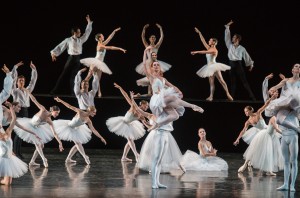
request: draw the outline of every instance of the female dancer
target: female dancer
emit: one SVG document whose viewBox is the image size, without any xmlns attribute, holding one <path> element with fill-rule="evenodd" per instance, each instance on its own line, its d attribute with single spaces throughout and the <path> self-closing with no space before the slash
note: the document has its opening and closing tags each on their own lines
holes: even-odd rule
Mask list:
<svg viewBox="0 0 300 198">
<path fill-rule="evenodd" d="M 204 128 L 200 128 L 198 131 L 198 135 L 200 139 L 198 143 L 198 149 L 200 153 L 200 155 L 190 150 L 187 150 L 183 156 L 180 163 L 186 170 L 207 171 L 227 171 L 228 169 L 228 165 L 226 161 L 219 157 L 217 157 L 217 150 L 213 147 L 211 142 L 206 139 L 206 132 Z"/>
<path fill-rule="evenodd" d="M 212 101 L 213 99 L 215 89 L 215 85 L 214 83 L 215 77 L 216 77 L 225 90 L 227 97 L 231 102 L 233 99 L 228 90 L 228 89 L 227 85 L 222 76 L 221 71 L 225 71 L 230 69 L 230 66 L 220 63 L 216 62 L 217 54 L 218 56 L 218 51 L 216 47 L 217 43 L 218 42 L 216 38 L 212 38 L 208 41 L 208 45 L 200 31 L 196 28 L 195 29 L 196 33 L 198 33 L 202 42 L 206 49 L 207 50 L 196 51 L 192 51 L 191 53 L 192 55 L 199 54 L 206 54 L 207 62 L 207 64 L 202 67 L 197 71 L 197 75 L 203 78 L 209 77 L 210 91 L 210 96 L 205 100 Z"/>
<path fill-rule="evenodd" d="M 0 183 L 4 185 L 10 185 L 12 182 L 12 178 L 17 178 L 22 176 L 28 171 L 28 167 L 26 163 L 25 163 L 14 155 L 12 151 L 13 142 L 12 141 L 11 136 L 14 126 L 16 122 L 16 116 L 14 108 L 13 108 L 11 104 L 10 109 L 10 110 L 12 118 L 9 126 L 6 130 L 5 133 L 0 133 L 0 149 L 1 153 L 0 158 L 0 177 L 4 177 L 3 178 Z"/>
<path fill-rule="evenodd" d="M 114 133 L 127 139 L 127 143 L 124 148 L 123 157 L 122 155 L 121 161 L 131 161 L 133 160 L 127 158 L 128 149 L 128 145 L 130 147 L 133 152 L 135 156 L 136 161 L 138 162 L 139 158 L 139 154 L 136 149 L 136 147 L 134 141 L 144 136 L 145 132 L 145 130 L 143 125 L 139 120 L 143 121 L 141 122 L 146 122 L 145 118 L 148 118 L 152 115 L 148 113 L 141 114 L 138 110 L 138 107 L 135 106 L 132 102 L 132 101 L 126 92 L 116 83 L 114 83 L 114 86 L 119 89 L 126 100 L 130 106 L 130 109 L 126 112 L 125 116 L 120 116 L 109 118 L 106 122 L 106 124 L 109 130 L 110 131 Z M 141 108 L 145 112 L 148 108 L 148 103 L 144 103 L 142 104 L 141 104 L 139 108 Z"/>
<path fill-rule="evenodd" d="M 272 171 L 277 171 L 283 169 L 282 157 L 282 153 L 280 149 L 280 140 L 279 142 L 280 135 L 276 134 L 276 131 L 281 132 L 276 123 L 276 118 L 273 116 L 270 120 L 267 127 L 262 117 L 262 113 L 272 100 L 277 97 L 275 94 L 255 113 L 253 112 L 253 108 L 248 106 L 244 109 L 245 113 L 249 118 L 246 122 L 244 127 L 234 144 L 235 145 L 239 144 L 239 140 L 243 135 L 245 131 L 250 124 L 257 128 L 261 129 L 255 134 L 250 133 L 246 135 L 246 139 L 249 139 L 250 144 L 244 154 L 245 161 L 244 165 L 239 168 L 238 172 L 243 172 L 246 168 L 250 161 L 252 166 L 261 170 L 267 172 L 267 175 L 277 175 Z"/>
<path fill-rule="evenodd" d="M 82 110 L 71 105 L 61 99 L 57 97 L 53 99 L 60 103 L 61 103 L 68 108 L 76 112 L 76 114 L 72 120 L 66 120 L 60 119 L 54 121 L 54 125 L 57 131 L 58 136 L 63 140 L 68 141 L 73 141 L 75 145 L 71 149 L 65 161 L 67 163 L 76 163 L 76 161 L 71 158 L 78 150 L 82 156 L 85 160 L 85 161 L 89 166 L 90 162 L 89 158 L 86 154 L 82 145 L 88 142 L 91 138 L 91 134 L 94 133 L 106 146 L 106 142 L 105 140 L 94 127 L 90 118 L 96 116 L 96 110 L 94 106 L 88 107 L 87 111 Z"/>
<path fill-rule="evenodd" d="M 203 113 L 204 110 L 200 107 L 194 104 L 189 103 L 181 99 L 182 97 L 182 93 L 177 87 L 173 85 L 164 78 L 162 74 L 159 62 L 155 61 L 151 64 L 150 68 L 146 68 L 146 60 L 145 56 L 147 52 L 153 48 L 150 46 L 145 49 L 144 54 L 144 65 L 146 73 L 152 87 L 153 94 L 150 101 L 150 108 L 152 112 L 156 117 L 161 117 L 159 116 L 164 110 L 167 115 L 160 119 L 159 122 L 155 121 L 153 125 L 147 130 L 150 131 L 158 127 L 170 122 L 177 120 L 181 116 L 182 116 L 185 110 L 184 107 L 188 107 L 193 109 L 193 110 L 198 112 Z"/>
<path fill-rule="evenodd" d="M 97 75 L 98 73 L 99 82 L 98 93 L 98 97 L 100 97 L 102 96 L 100 86 L 100 82 L 102 74 L 102 72 L 109 74 L 112 74 L 111 70 L 108 67 L 104 62 L 105 54 L 106 54 L 106 50 L 118 50 L 124 52 L 122 53 L 126 53 L 126 50 L 122 48 L 113 46 L 107 46 L 107 45 L 113 37 L 117 31 L 121 30 L 121 28 L 119 27 L 112 32 L 106 40 L 104 39 L 104 35 L 100 33 L 96 34 L 95 38 L 98 43 L 97 42 L 97 46 L 96 51 L 97 51 L 96 56 L 95 58 L 85 58 L 80 60 L 81 63 L 88 67 L 91 67 L 89 66 L 93 65 L 98 68 Z M 89 80 L 92 76 L 93 72 L 91 69 L 88 74 L 85 79 L 85 80 Z"/>
<path fill-rule="evenodd" d="M 50 107 L 50 111 L 46 110 L 46 108 L 38 102 L 34 96 L 27 90 L 25 89 L 29 95 L 33 103 L 39 108 L 39 112 L 34 115 L 31 119 L 23 117 L 24 118 L 18 118 L 18 122 L 24 127 L 32 131 L 41 138 L 42 142 L 34 135 L 31 134 L 16 126 L 15 125 L 14 129 L 17 135 L 22 139 L 27 142 L 35 145 L 36 149 L 29 164 L 30 165 L 40 165 L 34 162 L 39 153 L 43 161 L 44 166 L 48 168 L 48 163 L 45 157 L 43 152 L 44 144 L 50 142 L 54 137 L 59 144 L 59 149 L 61 153 L 64 149 L 62 143 L 59 138 L 54 128 L 53 123 L 51 119 L 52 115 L 55 119 L 59 115 L 60 111 L 59 107 L 55 106 Z"/>
</svg>

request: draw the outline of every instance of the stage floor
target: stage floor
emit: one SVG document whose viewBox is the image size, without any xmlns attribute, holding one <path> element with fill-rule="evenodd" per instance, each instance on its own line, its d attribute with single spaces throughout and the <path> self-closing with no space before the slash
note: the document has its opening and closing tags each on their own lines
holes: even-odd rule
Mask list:
<svg viewBox="0 0 300 198">
<path fill-rule="evenodd" d="M 86 149 L 86 153 L 90 157 L 91 165 L 86 165 L 83 159 L 80 155 L 76 155 L 77 163 L 65 165 L 65 159 L 68 153 L 69 149 L 65 149 L 64 153 L 59 153 L 56 148 L 45 148 L 44 152 L 45 156 L 48 160 L 49 168 L 35 166 L 30 168 L 28 172 L 22 177 L 14 179 L 11 186 L 1 186 L 0 197 L 12 197 L 16 198 L 37 197 L 64 197 L 82 197 L 86 198 L 93 197 L 114 197 L 118 198 L 123 197 L 129 198 L 140 197 L 215 197 L 268 197 L 272 198 L 287 197 L 300 197 L 300 182 L 299 175 L 296 184 L 296 188 L 297 192 L 291 194 L 287 191 L 276 191 L 276 188 L 283 184 L 283 171 L 278 172 L 276 176 L 267 176 L 263 173 L 257 170 L 250 170 L 246 169 L 244 173 L 240 174 L 237 173 L 238 168 L 243 164 L 242 153 L 219 153 L 219 156 L 226 160 L 229 166 L 228 172 L 204 172 L 188 171 L 184 174 L 179 170 L 175 170 L 168 174 L 161 174 L 161 183 L 167 185 L 168 189 L 151 189 L 151 175 L 147 172 L 138 169 L 135 162 L 120 162 L 122 150 L 96 149 Z M 24 147 L 24 162 L 29 162 L 33 152 L 33 148 L 28 148 Z M 43 164 L 39 157 L 36 162 Z M 128 156 L 134 159 L 133 155 Z"/>
</svg>

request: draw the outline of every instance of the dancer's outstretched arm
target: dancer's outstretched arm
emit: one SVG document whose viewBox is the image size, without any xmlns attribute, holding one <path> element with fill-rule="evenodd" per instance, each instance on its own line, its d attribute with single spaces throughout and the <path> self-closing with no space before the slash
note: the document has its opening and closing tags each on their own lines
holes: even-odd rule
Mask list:
<svg viewBox="0 0 300 198">
<path fill-rule="evenodd" d="M 164 37 L 162 26 L 160 24 L 156 23 L 156 25 L 160 30 L 160 37 L 156 45 L 154 46 L 158 49 L 161 45 Z"/>
<path fill-rule="evenodd" d="M 88 118 L 87 124 L 90 129 L 93 133 L 94 134 L 99 138 L 100 138 L 102 142 L 106 145 L 107 144 L 106 141 L 94 127 L 90 119 Z"/>
<path fill-rule="evenodd" d="M 109 35 L 105 41 L 103 41 L 103 45 L 107 45 L 114 36 L 117 31 L 121 30 L 120 26 L 119 28 L 117 28 Z"/>
<path fill-rule="evenodd" d="M 68 108 L 76 112 L 77 113 L 81 112 L 83 110 L 79 110 L 81 109 L 75 107 L 64 101 L 58 97 L 55 97 L 54 100 L 60 103 L 61 103 Z"/>
<path fill-rule="evenodd" d="M 132 105 L 132 102 L 130 98 L 127 93 L 123 90 L 123 88 L 116 83 L 114 83 L 114 87 L 120 90 L 120 91 L 130 106 Z"/>
<path fill-rule="evenodd" d="M 195 29 L 196 33 L 198 33 L 201 41 L 205 48 L 208 50 L 210 47 L 207 43 L 205 39 L 202 34 L 196 26 Z"/>
<path fill-rule="evenodd" d="M 234 143 L 233 143 L 236 147 L 239 143 L 240 138 L 243 136 L 243 135 L 250 125 L 250 122 L 247 120 L 244 125 L 244 127 L 241 132 L 240 132 L 238 137 Z"/>
</svg>

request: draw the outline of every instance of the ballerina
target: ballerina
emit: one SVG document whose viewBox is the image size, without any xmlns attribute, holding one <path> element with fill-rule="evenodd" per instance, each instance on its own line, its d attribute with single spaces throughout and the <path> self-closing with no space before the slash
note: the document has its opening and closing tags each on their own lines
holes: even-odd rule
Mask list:
<svg viewBox="0 0 300 198">
<path fill-rule="evenodd" d="M 127 154 L 129 150 L 129 146 L 130 147 L 134 154 L 137 162 L 139 161 L 139 154 L 136 149 L 136 147 L 134 141 L 144 136 L 145 132 L 145 130 L 143 125 L 144 124 L 139 121 L 140 120 L 145 123 L 145 118 L 147 118 L 152 117 L 150 113 L 145 112 L 148 108 L 148 102 L 143 102 L 140 106 L 140 107 L 135 106 L 134 104 L 128 95 L 123 89 L 123 88 L 116 83 L 114 83 L 114 86 L 118 89 L 119 89 L 122 94 L 130 106 L 130 109 L 126 112 L 125 116 L 121 116 L 113 117 L 109 118 L 106 122 L 106 124 L 110 132 L 114 133 L 127 139 L 127 143 L 124 148 L 123 157 L 122 155 L 121 161 L 131 161 L 133 160 L 127 158 Z M 143 114 L 137 109 L 142 109 L 143 113 Z"/>
<path fill-rule="evenodd" d="M 57 131 L 58 136 L 63 140 L 68 141 L 73 141 L 75 145 L 71 149 L 65 161 L 67 163 L 76 163 L 76 161 L 71 159 L 73 156 L 78 150 L 88 165 L 90 164 L 89 158 L 86 154 L 82 145 L 88 142 L 91 138 L 91 133 L 95 134 L 106 146 L 106 142 L 105 140 L 94 127 L 90 117 L 94 117 L 96 114 L 96 110 L 94 106 L 89 106 L 87 110 L 85 111 L 75 107 L 57 97 L 53 99 L 60 103 L 61 103 L 68 108 L 72 110 L 77 113 L 72 120 L 66 120 L 60 119 L 54 121 L 54 125 Z"/>
<path fill-rule="evenodd" d="M 197 71 L 197 75 L 203 78 L 209 77 L 210 91 L 210 96 L 205 100 L 211 101 L 213 100 L 215 88 L 215 84 L 214 82 L 216 77 L 222 86 L 226 93 L 227 97 L 230 101 L 233 101 L 233 99 L 229 92 L 227 85 L 222 76 L 221 71 L 223 71 L 230 70 L 230 66 L 226 65 L 225 64 L 216 62 L 216 59 L 218 55 L 218 51 L 216 47 L 216 46 L 218 42 L 216 38 L 210 38 L 207 44 L 201 32 L 195 27 L 195 31 L 199 34 L 201 40 L 206 49 L 207 50 L 196 51 L 192 51 L 191 53 L 192 55 L 199 54 L 206 54 L 207 62 L 207 64 L 202 67 Z"/>
<path fill-rule="evenodd" d="M 11 136 L 14 126 L 16 123 L 16 116 L 15 111 L 12 105 L 10 105 L 10 112 L 12 117 L 11 120 L 9 127 L 5 130 L 5 133 L 0 133 L 0 149 L 1 153 L 0 158 L 0 177 L 4 177 L 3 178 L 0 183 L 4 185 L 8 185 L 12 184 L 12 178 L 18 178 L 22 176 L 28 171 L 28 167 L 27 164 L 14 155 L 12 151 L 13 142 L 12 141 Z"/>
<path fill-rule="evenodd" d="M 103 96 L 102 95 L 100 87 L 100 82 L 102 74 L 102 72 L 111 75 L 112 73 L 108 66 L 105 64 L 104 60 L 106 52 L 106 50 L 118 50 L 124 52 L 122 53 L 126 53 L 126 50 L 122 48 L 113 46 L 107 46 L 107 45 L 114 36 L 117 31 L 121 30 L 120 26 L 114 30 L 105 41 L 104 36 L 104 35 L 100 33 L 96 34 L 95 38 L 97 42 L 96 52 L 97 50 L 96 57 L 94 58 L 85 58 L 80 60 L 81 63 L 89 68 L 92 64 L 93 65 L 98 68 L 97 73 L 99 79 L 98 96 L 99 97 Z M 93 72 L 92 70 L 89 70 L 89 72 L 85 79 L 86 80 L 88 81 L 92 76 Z"/>
<path fill-rule="evenodd" d="M 37 106 L 39 110 L 32 118 L 28 118 L 24 117 L 22 118 L 18 118 L 18 122 L 24 127 L 38 135 L 40 137 L 41 141 L 35 136 L 16 126 L 15 125 L 14 129 L 17 135 L 24 141 L 35 145 L 35 150 L 33 154 L 32 158 L 29 164 L 31 166 L 40 166 L 35 161 L 38 155 L 40 155 L 43 161 L 43 165 L 48 168 L 48 162 L 43 153 L 44 144 L 50 142 L 54 137 L 59 145 L 59 150 L 61 153 L 64 149 L 61 141 L 58 137 L 52 122 L 51 117 L 55 118 L 59 115 L 60 111 L 59 106 L 54 106 L 50 107 L 50 112 L 44 106 L 40 104 L 32 94 L 26 89 L 25 90 L 29 95 L 32 102 Z"/>
</svg>

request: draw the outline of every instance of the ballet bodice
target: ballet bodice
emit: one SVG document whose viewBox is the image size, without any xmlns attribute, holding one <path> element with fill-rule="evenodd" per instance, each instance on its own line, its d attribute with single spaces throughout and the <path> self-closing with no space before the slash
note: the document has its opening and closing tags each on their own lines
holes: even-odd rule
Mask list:
<svg viewBox="0 0 300 198">
<path fill-rule="evenodd" d="M 48 122 L 42 121 L 41 121 L 40 117 L 39 117 L 36 115 L 34 115 L 31 120 L 31 123 L 35 126 L 37 126 L 42 125 L 47 123 Z"/>
<path fill-rule="evenodd" d="M 69 126 L 73 128 L 80 126 L 86 123 L 86 122 L 81 120 L 79 116 L 74 116 L 72 120 L 68 123 L 68 127 Z"/>
<path fill-rule="evenodd" d="M 252 126 L 257 128 L 259 129 L 263 129 L 268 127 L 267 126 L 263 118 L 260 118 L 258 122 L 254 125 Z"/>
<path fill-rule="evenodd" d="M 211 64 L 216 63 L 216 55 L 210 54 L 206 54 L 207 63 L 208 65 Z"/>
<path fill-rule="evenodd" d="M 209 146 L 209 147 L 205 144 L 203 144 L 204 150 L 206 153 L 210 153 L 212 149 L 212 146 Z M 202 154 L 200 149 L 200 156 L 203 156 L 203 152 Z"/>
<path fill-rule="evenodd" d="M 11 138 L 6 139 L 8 140 L 2 141 L 0 142 L 1 146 L 1 152 L 4 152 L 0 155 L 2 155 L 2 157 L 9 158 L 12 156 L 12 149 L 13 143 Z"/>
<path fill-rule="evenodd" d="M 124 117 L 124 122 L 129 123 L 135 120 L 139 120 L 138 119 L 133 113 L 134 112 L 128 111 L 127 111 Z"/>
<path fill-rule="evenodd" d="M 164 78 L 163 80 L 158 79 L 160 78 L 155 78 L 152 83 L 152 89 L 153 93 L 157 93 L 156 94 L 160 92 L 165 86 L 165 82 Z"/>
<path fill-rule="evenodd" d="M 291 90 L 296 90 L 297 88 L 297 91 L 300 87 L 300 81 L 299 80 L 297 81 L 292 83 L 288 81 L 286 83 L 286 89 Z"/>
<path fill-rule="evenodd" d="M 106 53 L 106 49 L 105 49 L 101 51 L 97 51 L 96 53 L 96 57 L 94 58 L 96 58 L 103 62 L 104 60 L 105 55 Z"/>
</svg>

